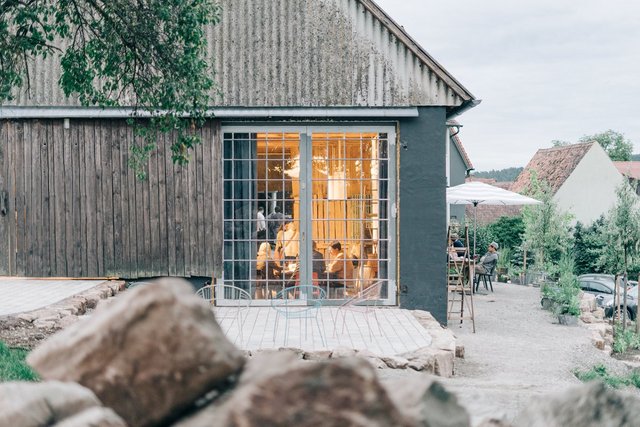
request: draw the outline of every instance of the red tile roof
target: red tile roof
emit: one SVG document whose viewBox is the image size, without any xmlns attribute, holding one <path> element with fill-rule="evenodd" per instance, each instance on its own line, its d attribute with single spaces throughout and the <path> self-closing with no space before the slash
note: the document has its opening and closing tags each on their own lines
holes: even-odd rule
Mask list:
<svg viewBox="0 0 640 427">
<path fill-rule="evenodd" d="M 621 174 L 629 178 L 640 180 L 640 161 L 630 161 L 628 162 L 617 161 L 613 162 L 615 166 Z"/>
<path fill-rule="evenodd" d="M 554 194 L 560 188 L 593 145 L 595 142 L 590 142 L 538 150 L 537 152 L 512 185 L 511 190 L 520 193 L 524 192 L 529 187 L 532 171 L 536 171 L 538 179 L 547 182 Z"/>
<path fill-rule="evenodd" d="M 520 215 L 522 211 L 522 206 L 487 205 L 479 204 L 477 207 L 477 225 L 480 226 L 488 225 L 496 221 L 501 217 L 505 216 L 510 217 L 514 217 Z M 474 209 L 472 205 L 466 205 L 465 216 L 466 219 L 472 222 L 474 217 Z"/>
</svg>

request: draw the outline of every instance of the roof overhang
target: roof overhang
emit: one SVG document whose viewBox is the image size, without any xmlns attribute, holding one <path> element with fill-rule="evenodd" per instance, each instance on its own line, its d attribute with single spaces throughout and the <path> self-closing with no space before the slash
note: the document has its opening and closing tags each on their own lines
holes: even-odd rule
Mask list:
<svg viewBox="0 0 640 427">
<path fill-rule="evenodd" d="M 271 118 L 302 118 L 319 119 L 342 118 L 411 118 L 420 116 L 416 107 L 391 107 L 371 108 L 367 107 L 357 108 L 350 107 L 324 108 L 285 108 L 238 107 L 236 108 L 211 108 L 206 114 L 213 118 L 225 119 L 260 118 L 266 119 Z M 71 107 L 34 107 L 0 106 L 0 119 L 44 119 L 98 118 L 111 119 L 136 117 L 149 117 L 151 113 L 139 111 L 136 116 L 134 109 L 130 108 Z"/>
</svg>

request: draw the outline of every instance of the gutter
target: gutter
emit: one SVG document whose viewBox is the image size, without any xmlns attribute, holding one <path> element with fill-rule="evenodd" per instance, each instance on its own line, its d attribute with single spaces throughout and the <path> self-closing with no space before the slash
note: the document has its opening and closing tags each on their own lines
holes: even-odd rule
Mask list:
<svg viewBox="0 0 640 427">
<path fill-rule="evenodd" d="M 461 115 L 467 111 L 479 105 L 483 101 L 481 100 L 472 99 L 472 100 L 465 101 L 459 106 L 450 109 L 447 113 L 447 120 L 453 119 Z"/>
<path fill-rule="evenodd" d="M 316 108 L 291 108 L 287 107 L 279 108 L 221 107 L 209 109 L 206 115 L 212 118 L 227 119 L 254 118 L 384 118 L 412 118 L 419 117 L 418 109 L 414 107 L 380 108 L 354 108 L 350 107 Z M 64 119 L 93 118 L 129 118 L 134 116 L 134 108 L 69 107 L 34 107 L 0 106 L 0 119 L 51 119 L 55 118 Z M 143 111 L 139 111 L 136 117 L 151 117 L 150 113 Z"/>
</svg>

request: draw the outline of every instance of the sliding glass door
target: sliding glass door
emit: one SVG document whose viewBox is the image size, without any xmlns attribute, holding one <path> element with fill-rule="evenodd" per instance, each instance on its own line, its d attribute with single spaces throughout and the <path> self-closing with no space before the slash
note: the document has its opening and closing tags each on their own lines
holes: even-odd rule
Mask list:
<svg viewBox="0 0 640 427">
<path fill-rule="evenodd" d="M 344 300 L 375 284 L 380 287 L 379 298 L 389 304 L 395 303 L 395 176 L 394 129 L 326 128 L 301 127 L 297 128 L 223 128 L 224 246 L 224 283 L 245 289 L 258 304 L 267 304 L 284 289 L 303 284 L 320 286 L 328 294 L 328 302 Z"/>
</svg>

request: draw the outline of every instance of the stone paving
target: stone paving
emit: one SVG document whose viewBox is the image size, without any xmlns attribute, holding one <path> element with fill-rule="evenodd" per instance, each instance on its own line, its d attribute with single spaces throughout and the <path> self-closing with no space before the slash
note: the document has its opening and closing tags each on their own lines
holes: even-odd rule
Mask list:
<svg viewBox="0 0 640 427">
<path fill-rule="evenodd" d="M 104 280 L 50 280 L 11 278 L 0 278 L 0 316 L 22 313 L 39 309 L 54 304 L 67 298 L 92 288 L 104 282 Z"/>
<path fill-rule="evenodd" d="M 392 356 L 431 346 L 432 337 L 424 327 L 416 320 L 411 311 L 395 308 L 378 308 L 367 311 L 340 310 L 334 307 L 323 307 L 318 310 L 317 317 L 287 318 L 270 307 L 257 307 L 245 308 L 219 307 L 214 309 L 218 321 L 230 340 L 243 350 L 274 349 L 287 347 L 310 351 L 341 348 L 360 350 L 367 350 L 379 356 Z"/>
</svg>

